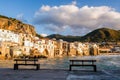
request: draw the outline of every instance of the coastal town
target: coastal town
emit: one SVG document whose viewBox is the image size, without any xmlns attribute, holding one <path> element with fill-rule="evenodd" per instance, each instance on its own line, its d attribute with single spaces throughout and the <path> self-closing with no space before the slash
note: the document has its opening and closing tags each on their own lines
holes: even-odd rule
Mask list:
<svg viewBox="0 0 120 80">
<path fill-rule="evenodd" d="M 33 0 L 0 0 L 0 80 L 120 80 L 120 0 Z"/>
<path fill-rule="evenodd" d="M 54 39 L 56 38 L 51 39 L 45 38 L 41 38 L 31 35 L 33 34 L 16 33 L 12 31 L 3 29 L 0 29 L 0 58 L 3 59 L 9 59 L 22 56 L 41 57 L 40 56 L 52 58 L 56 57 L 71 56 L 86 56 L 93 55 L 110 54 L 115 54 L 115 53 L 119 54 L 120 50 L 120 48 L 119 43 L 109 43 L 109 45 L 105 45 L 104 46 L 105 42 L 101 43 L 95 43 L 83 42 L 85 43 L 79 42 L 71 42 L 63 41 L 62 39 L 58 40 Z"/>
</svg>

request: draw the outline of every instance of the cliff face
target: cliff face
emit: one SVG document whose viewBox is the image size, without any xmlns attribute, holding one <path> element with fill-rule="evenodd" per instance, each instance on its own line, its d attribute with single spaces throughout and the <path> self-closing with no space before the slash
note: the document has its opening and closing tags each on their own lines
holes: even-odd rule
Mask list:
<svg viewBox="0 0 120 80">
<path fill-rule="evenodd" d="M 5 16 L 0 15 L 0 29 L 4 29 L 13 31 L 17 33 L 22 33 L 29 34 L 36 35 L 36 32 L 34 26 L 28 24 L 22 23 L 22 22 L 18 20 L 13 18 L 9 18 Z"/>
</svg>

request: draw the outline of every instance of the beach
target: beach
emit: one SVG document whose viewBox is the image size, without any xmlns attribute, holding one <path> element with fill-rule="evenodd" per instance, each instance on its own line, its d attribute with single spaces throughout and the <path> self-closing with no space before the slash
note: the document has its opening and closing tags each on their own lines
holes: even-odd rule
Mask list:
<svg viewBox="0 0 120 80">
<path fill-rule="evenodd" d="M 79 70 L 77 69 L 75 69 L 71 71 L 69 71 L 69 60 L 68 62 L 67 58 L 51 59 L 43 60 L 39 60 L 40 64 L 40 70 L 35 70 L 35 67 L 26 66 L 24 67 L 22 66 L 21 65 L 19 70 L 13 70 L 13 66 L 14 62 L 13 60 L 0 60 L 0 80 L 120 80 L 120 66 L 119 62 L 120 56 L 118 55 L 114 55 L 112 56 L 105 56 L 87 57 L 83 57 L 85 58 L 83 59 L 92 58 L 99 60 L 99 62 L 95 64 L 97 64 L 97 72 L 93 72 L 92 68 L 87 68 L 87 69 L 83 67 L 79 68 Z"/>
<path fill-rule="evenodd" d="M 120 80 L 120 70 L 106 71 L 99 71 L 95 72 L 91 71 L 83 71 L 73 70 L 75 71 L 61 70 L 47 69 L 35 70 L 31 69 L 31 70 L 26 69 L 24 70 L 25 69 L 19 70 L 15 70 L 8 68 L 4 69 L 0 69 L 0 80 Z"/>
</svg>

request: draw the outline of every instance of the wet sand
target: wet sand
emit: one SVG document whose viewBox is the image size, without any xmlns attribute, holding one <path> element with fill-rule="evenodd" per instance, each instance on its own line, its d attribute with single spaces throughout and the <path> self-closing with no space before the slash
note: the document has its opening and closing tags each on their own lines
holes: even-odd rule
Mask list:
<svg viewBox="0 0 120 80">
<path fill-rule="evenodd" d="M 74 70 L 72 71 L 60 69 L 42 69 L 38 70 L 30 69 L 26 69 L 14 70 L 11 68 L 0 68 L 0 80 L 120 80 L 120 70 L 109 70 L 111 71 L 100 70 L 96 72 L 85 70 Z"/>
</svg>

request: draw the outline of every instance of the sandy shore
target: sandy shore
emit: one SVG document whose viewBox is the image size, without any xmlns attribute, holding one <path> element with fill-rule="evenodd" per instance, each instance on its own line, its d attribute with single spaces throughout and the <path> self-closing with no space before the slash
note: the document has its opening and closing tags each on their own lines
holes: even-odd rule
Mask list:
<svg viewBox="0 0 120 80">
<path fill-rule="evenodd" d="M 11 68 L 0 68 L 0 80 L 120 80 L 120 70 L 113 70 L 107 71 L 103 70 L 95 72 L 91 71 L 74 70 L 72 71 L 64 70 L 60 69 L 62 70 L 58 69 L 60 70 L 56 69 L 42 69 L 38 70 L 30 69 L 26 69 L 14 70 Z"/>
</svg>

